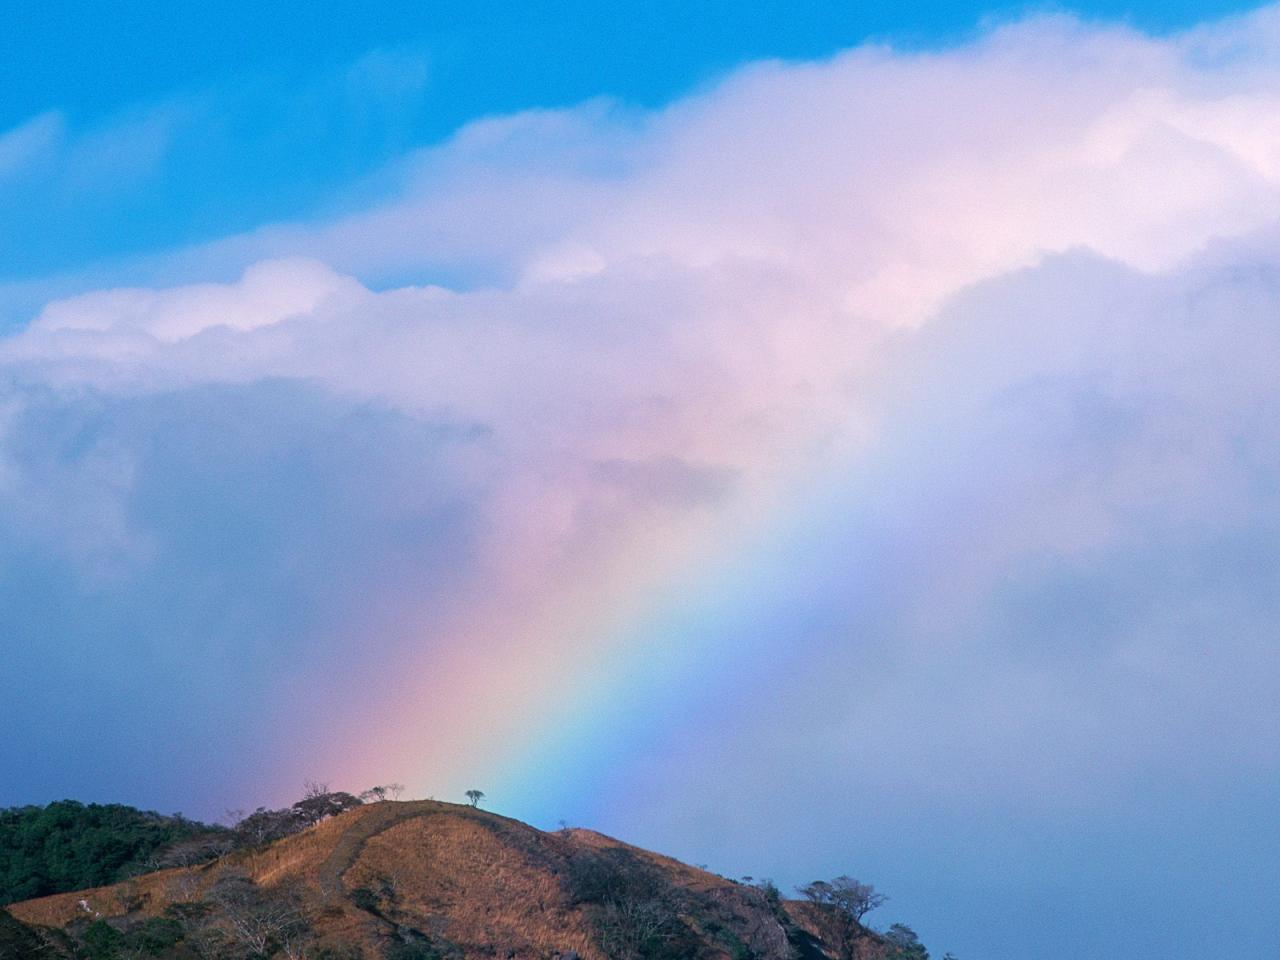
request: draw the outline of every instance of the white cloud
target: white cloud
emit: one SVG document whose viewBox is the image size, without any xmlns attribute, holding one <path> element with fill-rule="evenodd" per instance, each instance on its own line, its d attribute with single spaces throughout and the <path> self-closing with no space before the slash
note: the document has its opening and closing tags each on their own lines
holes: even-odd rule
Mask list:
<svg viewBox="0 0 1280 960">
<path fill-rule="evenodd" d="M 308 314 L 323 306 L 359 300 L 365 289 L 350 279 L 340 276 L 321 263 L 304 259 L 260 261 L 247 268 L 239 281 L 229 284 L 198 284 L 167 289 L 127 288 L 96 291 L 49 303 L 31 325 L 31 333 L 36 336 L 56 331 L 144 333 L 166 343 L 183 339 L 219 326 L 242 332 Z"/>
</svg>

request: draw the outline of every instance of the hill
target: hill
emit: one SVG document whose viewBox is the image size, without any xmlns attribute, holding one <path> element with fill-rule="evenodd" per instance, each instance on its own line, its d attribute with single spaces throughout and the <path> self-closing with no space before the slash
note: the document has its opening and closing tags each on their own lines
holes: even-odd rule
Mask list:
<svg viewBox="0 0 1280 960">
<path fill-rule="evenodd" d="M 86 804 L 65 799 L 43 807 L 31 806 L 0 809 L 0 905 L 53 893 L 102 885 L 163 865 L 161 853 L 180 845 L 207 842 L 228 832 L 176 816 L 166 816 L 117 804 Z"/>
<path fill-rule="evenodd" d="M 148 956 L 186 960 L 238 960 L 279 955 L 287 960 L 434 960 L 495 957 L 514 960 L 790 960 L 838 955 L 837 945 L 821 942 L 823 916 L 813 904 L 782 900 L 772 888 L 735 882 L 585 829 L 545 832 L 483 810 L 432 801 L 385 802 L 364 805 L 330 817 L 302 832 L 254 849 L 235 850 L 212 862 L 157 871 L 122 883 L 16 903 L 8 908 L 29 934 L 52 942 L 42 956 L 57 957 L 61 949 L 51 931 L 63 931 L 85 960 L 122 960 Z M 866 931 L 858 943 L 859 958 L 896 956 L 892 944 Z"/>
</svg>

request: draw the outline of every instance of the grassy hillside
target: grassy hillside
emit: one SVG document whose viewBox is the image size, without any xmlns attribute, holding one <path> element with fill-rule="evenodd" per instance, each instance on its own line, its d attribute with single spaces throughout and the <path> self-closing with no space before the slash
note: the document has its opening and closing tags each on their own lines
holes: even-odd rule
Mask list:
<svg viewBox="0 0 1280 960">
<path fill-rule="evenodd" d="M 284 960 L 666 960 L 926 960 L 927 952 L 911 952 L 858 926 L 856 943 L 836 943 L 815 904 L 781 900 L 775 888 L 739 883 L 583 829 L 549 833 L 479 809 L 430 801 L 371 803 L 331 816 L 296 834 L 255 847 L 232 850 L 215 861 L 157 871 L 116 884 L 12 904 L 11 914 L 30 927 L 65 932 L 81 960 L 262 960 L 269 957 Z"/>
<path fill-rule="evenodd" d="M 296 835 L 257 848 L 232 851 L 215 862 L 158 871 L 122 883 L 15 904 L 9 909 L 23 923 L 68 931 L 87 960 L 122 960 L 148 956 L 187 960 L 243 960 L 271 956 L 299 960 L 433 960 L 498 957 L 513 960 L 783 960 L 823 957 L 816 927 L 805 906 L 780 900 L 775 891 L 729 880 L 586 830 L 539 831 L 522 823 L 469 807 L 421 801 L 373 803 L 333 816 Z M 861 952 L 867 958 L 887 955 L 883 942 L 869 935 Z"/>
<path fill-rule="evenodd" d="M 82 804 L 74 801 L 60 801 L 44 807 L 34 806 L 0 809 L 0 905 L 49 894 L 98 886 L 122 879 L 125 872 L 142 872 L 157 866 L 156 855 L 178 843 L 216 834 L 216 829 L 177 817 L 167 817 L 121 805 Z"/>
</svg>

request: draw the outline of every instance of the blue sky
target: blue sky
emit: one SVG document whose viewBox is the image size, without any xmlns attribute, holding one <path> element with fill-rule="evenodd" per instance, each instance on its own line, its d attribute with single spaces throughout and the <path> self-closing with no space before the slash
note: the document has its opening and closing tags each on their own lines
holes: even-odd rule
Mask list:
<svg viewBox="0 0 1280 960">
<path fill-rule="evenodd" d="M 59 133 L 92 152 L 96 137 L 121 127 L 129 131 L 126 148 L 112 143 L 115 162 L 97 180 L 65 170 L 20 178 L 0 195 L 0 214 L 10 226 L 0 238 L 0 280 L 27 279 L 312 214 L 347 200 L 353 181 L 371 174 L 409 148 L 436 142 L 477 117 L 537 107 L 565 106 L 603 95 L 650 107 L 710 82 L 748 59 L 822 57 L 873 37 L 907 47 L 944 45 L 967 37 L 983 22 L 1052 7 L 958 3 L 726 2 L 618 4 L 466 2 L 285 4 L 234 1 L 200 8 L 150 0 L 120 6 L 59 1 L 9 4 L 0 16 L 0 131 L 56 110 Z M 1088 3 L 1071 7 L 1081 15 L 1125 20 L 1148 30 L 1167 30 L 1248 6 L 1240 3 Z"/>
<path fill-rule="evenodd" d="M 288 802 L 309 777 L 354 789 L 392 779 L 444 799 L 481 786 L 497 809 L 548 828 L 565 818 L 727 873 L 798 882 L 853 872 L 893 897 L 879 922 L 904 921 L 962 960 L 1210 955 L 1268 956 L 1280 936 L 1280 890 L 1270 876 L 1280 844 L 1280 664 L 1275 641 L 1280 575 L 1280 6 L 1083 4 L 1073 12 L 973 6 L 716 3 L 635 5 L 164 4 L 7 6 L 0 14 L 0 776 L 0 805 L 78 796 L 217 817 L 224 809 Z"/>
</svg>

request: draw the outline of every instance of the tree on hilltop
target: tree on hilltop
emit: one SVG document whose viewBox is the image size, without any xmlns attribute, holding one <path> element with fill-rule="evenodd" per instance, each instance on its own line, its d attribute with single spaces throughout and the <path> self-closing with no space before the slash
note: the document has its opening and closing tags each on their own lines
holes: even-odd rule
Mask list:
<svg viewBox="0 0 1280 960">
<path fill-rule="evenodd" d="M 823 939 L 837 952 L 840 960 L 856 960 L 858 944 L 866 933 L 862 921 L 866 914 L 882 905 L 888 898 L 874 890 L 873 886 L 843 875 L 831 881 L 818 880 L 799 888 L 799 892 L 813 905 Z"/>
<path fill-rule="evenodd" d="M 250 814 L 241 818 L 232 830 L 240 845 L 258 847 L 297 833 L 326 819 L 363 804 L 362 799 L 344 791 L 332 791 L 326 782 L 308 781 L 304 786 L 304 797 L 286 809 L 271 809 L 260 807 Z"/>
<path fill-rule="evenodd" d="M 282 809 L 271 809 L 260 807 L 240 820 L 233 829 L 241 845 L 251 847 L 259 847 L 299 832 L 306 824 L 297 811 L 292 808 Z"/>
<path fill-rule="evenodd" d="M 479 802 L 485 798 L 484 792 L 476 789 L 466 790 L 466 795 L 472 807 L 478 807 Z"/>
<path fill-rule="evenodd" d="M 363 800 L 345 791 L 331 791 L 327 783 L 308 781 L 305 785 L 305 793 L 303 799 L 293 804 L 292 809 L 301 821 L 309 826 L 363 804 Z"/>
</svg>

